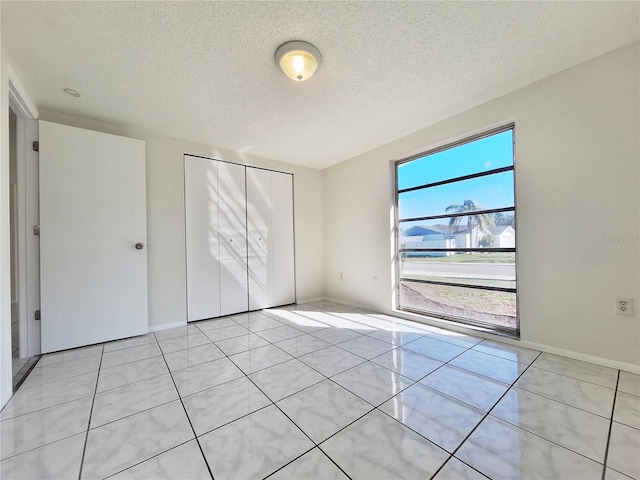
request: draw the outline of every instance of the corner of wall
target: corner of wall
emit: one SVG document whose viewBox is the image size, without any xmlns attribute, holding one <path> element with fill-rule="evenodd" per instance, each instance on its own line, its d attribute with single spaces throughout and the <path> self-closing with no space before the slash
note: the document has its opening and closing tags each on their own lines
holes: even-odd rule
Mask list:
<svg viewBox="0 0 640 480">
<path fill-rule="evenodd" d="M 615 317 L 613 307 L 616 296 L 640 297 L 640 264 L 637 244 L 639 232 L 639 110 L 638 69 L 640 43 L 636 42 L 519 89 L 324 170 L 325 297 L 387 311 L 392 309 L 392 279 L 389 214 L 389 162 L 506 122 L 516 121 L 516 190 L 518 214 L 518 281 L 522 340 L 586 356 L 606 359 L 623 364 L 639 364 L 640 328 L 638 312 L 634 317 Z"/>
<path fill-rule="evenodd" d="M 11 300 L 10 275 L 9 190 L 9 119 L 8 114 L 9 110 L 7 56 L 4 46 L 0 40 L 0 366 L 0 405 L 4 406 L 9 400 L 12 394 L 11 336 Z"/>
</svg>

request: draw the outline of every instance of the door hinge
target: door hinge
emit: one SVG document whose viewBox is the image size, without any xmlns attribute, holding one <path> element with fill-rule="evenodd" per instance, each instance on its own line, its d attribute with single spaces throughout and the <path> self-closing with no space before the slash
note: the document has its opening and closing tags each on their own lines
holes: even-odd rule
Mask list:
<svg viewBox="0 0 640 480">
<path fill-rule="evenodd" d="M 34 225 L 33 230 L 33 235 L 35 236 L 39 236 L 40 234 L 40 229 L 39 225 Z"/>
<path fill-rule="evenodd" d="M 34 317 L 36 321 L 40 321 L 41 319 L 41 312 L 40 310 L 36 310 L 34 316 Z"/>
<path fill-rule="evenodd" d="M 39 141 L 33 141 L 32 145 L 33 151 L 39 152 Z"/>
</svg>

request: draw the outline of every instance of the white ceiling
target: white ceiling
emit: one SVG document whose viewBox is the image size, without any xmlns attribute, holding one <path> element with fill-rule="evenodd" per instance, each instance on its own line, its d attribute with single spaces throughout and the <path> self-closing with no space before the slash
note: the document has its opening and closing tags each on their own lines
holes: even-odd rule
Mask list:
<svg viewBox="0 0 640 480">
<path fill-rule="evenodd" d="M 38 108 L 82 116 L 273 159 L 319 168 L 326 168 L 464 110 L 639 39 L 639 2 L 401 2 L 2 2 L 2 38 L 16 72 Z M 281 74 L 273 59 L 277 46 L 289 40 L 304 40 L 314 44 L 323 54 L 323 62 L 313 79 L 297 84 Z M 68 87 L 82 92 L 82 98 L 72 98 L 61 91 Z"/>
</svg>

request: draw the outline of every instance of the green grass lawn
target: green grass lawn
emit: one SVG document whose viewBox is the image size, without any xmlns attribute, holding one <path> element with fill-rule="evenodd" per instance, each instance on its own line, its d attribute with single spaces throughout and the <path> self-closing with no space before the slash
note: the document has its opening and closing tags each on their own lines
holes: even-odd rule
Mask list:
<svg viewBox="0 0 640 480">
<path fill-rule="evenodd" d="M 474 253 L 470 254 L 457 254 L 445 257 L 419 257 L 409 256 L 404 259 L 405 262 L 410 262 L 414 261 L 440 263 L 507 263 L 505 264 L 515 263 L 515 253 Z"/>
</svg>

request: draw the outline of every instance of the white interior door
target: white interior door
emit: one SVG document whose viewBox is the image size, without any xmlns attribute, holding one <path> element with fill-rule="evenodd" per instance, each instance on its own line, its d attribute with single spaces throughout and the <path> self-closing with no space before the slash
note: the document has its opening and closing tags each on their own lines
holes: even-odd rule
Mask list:
<svg viewBox="0 0 640 480">
<path fill-rule="evenodd" d="M 294 229 L 293 180 L 293 175 L 277 172 L 271 172 L 271 188 L 272 196 L 271 201 L 272 207 L 271 254 L 272 274 L 269 282 L 270 288 L 270 306 L 276 306 L 290 304 L 296 302 L 295 287 L 295 270 Z"/>
<path fill-rule="evenodd" d="M 221 316 L 220 297 L 220 262 L 218 210 L 218 161 L 185 155 L 185 194 L 187 279 L 188 321 L 217 317 Z"/>
<path fill-rule="evenodd" d="M 247 167 L 246 171 L 247 181 L 247 209 L 248 263 L 249 299 L 249 310 L 256 310 L 269 307 L 269 286 L 272 267 L 271 262 L 271 222 L 272 209 L 271 198 L 271 171 Z"/>
<path fill-rule="evenodd" d="M 220 266 L 220 293 L 221 315 L 227 315 L 248 310 L 247 248 L 246 221 L 246 198 L 245 167 L 241 165 L 219 162 L 218 169 Z"/>
<path fill-rule="evenodd" d="M 142 334 L 148 331 L 146 229 L 145 146 L 143 141 L 45 122 L 39 122 L 40 159 L 40 193 L 42 349 L 43 353 Z"/>
</svg>

